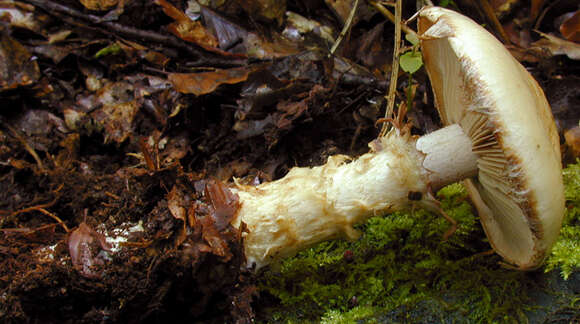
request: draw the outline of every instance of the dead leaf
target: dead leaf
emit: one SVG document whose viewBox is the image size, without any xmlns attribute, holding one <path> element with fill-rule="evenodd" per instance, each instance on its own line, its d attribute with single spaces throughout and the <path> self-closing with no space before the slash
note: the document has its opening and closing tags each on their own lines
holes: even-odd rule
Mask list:
<svg viewBox="0 0 580 324">
<path fill-rule="evenodd" d="M 269 59 L 291 55 L 299 52 L 298 44 L 291 42 L 285 38 L 273 33 L 270 41 L 265 40 L 256 34 L 248 31 L 215 12 L 202 6 L 201 13 L 207 28 L 219 40 L 219 54 L 234 57 L 250 57 L 262 59 Z"/>
<path fill-rule="evenodd" d="M 216 228 L 212 218 L 210 217 L 206 216 L 199 219 L 195 222 L 201 224 L 202 228 L 202 237 L 204 241 L 208 244 L 211 249 L 211 252 L 216 255 L 224 258 L 224 261 L 228 261 L 233 255 L 230 250 L 228 244 L 226 240 L 219 232 Z"/>
<path fill-rule="evenodd" d="M 559 29 L 562 34 L 567 40 L 576 42 L 580 42 L 580 10 L 578 10 L 569 17 L 561 24 Z"/>
<path fill-rule="evenodd" d="M 519 46 L 510 45 L 506 45 L 506 48 L 510 51 L 511 55 L 515 57 L 518 61 L 523 62 L 536 63 L 550 55 L 544 52 L 539 48 L 533 49 L 535 48 L 523 48 Z"/>
<path fill-rule="evenodd" d="M 115 43 L 123 50 L 125 54 L 129 59 L 138 58 L 147 60 L 147 61 L 160 67 L 165 67 L 170 60 L 167 56 L 159 52 L 150 50 L 146 47 L 135 42 L 130 41 L 126 40 L 122 40 Z"/>
<path fill-rule="evenodd" d="M 276 21 L 279 27 L 282 24 L 284 15 L 286 11 L 286 0 L 237 0 L 242 9 L 244 9 L 249 15 L 258 20 L 262 20 L 267 22 Z"/>
<path fill-rule="evenodd" d="M 244 45 L 244 41 L 250 33 L 238 25 L 230 21 L 212 10 L 202 6 L 201 9 L 201 14 L 207 27 L 218 40 L 220 49 L 233 53 L 246 54 L 246 48 Z"/>
<path fill-rule="evenodd" d="M 299 117 L 308 110 L 308 104 L 307 99 L 296 102 L 291 102 L 287 101 L 281 102 L 277 105 L 276 109 L 283 112 L 276 124 L 277 127 L 281 129 L 287 129 L 291 126 L 292 122 Z"/>
<path fill-rule="evenodd" d="M 42 28 L 36 16 L 34 11 L 34 7 L 29 5 L 18 2 L 14 2 L 0 1 L 0 21 L 7 22 L 13 27 L 17 27 L 27 29 L 36 33 L 43 34 Z"/>
<path fill-rule="evenodd" d="M 261 120 L 243 120 L 237 121 L 234 125 L 233 129 L 237 132 L 236 139 L 245 139 L 253 137 L 259 135 L 263 134 L 268 126 L 275 124 L 275 117 L 271 114 L 265 118 Z"/>
<path fill-rule="evenodd" d="M 105 131 L 105 141 L 112 140 L 118 143 L 125 141 L 133 131 L 133 121 L 137 114 L 141 106 L 138 102 L 138 98 L 134 98 L 133 94 L 134 90 L 133 86 L 127 82 L 121 82 L 107 83 L 99 92 L 97 102 L 102 104 L 102 108 L 94 111 L 91 115 L 98 124 L 104 127 Z"/>
<path fill-rule="evenodd" d="M 332 10 L 336 17 L 340 20 L 341 24 L 345 25 L 344 24 L 349 16 L 356 0 L 325 0 L 326 5 Z"/>
<path fill-rule="evenodd" d="M 212 208 L 212 212 L 211 214 L 217 230 L 220 231 L 224 230 L 230 223 L 235 215 L 240 205 L 237 195 L 231 191 L 220 181 L 211 180 L 206 183 L 205 191 L 205 195 L 211 203 Z"/>
<path fill-rule="evenodd" d="M 360 37 L 355 44 L 356 48 L 356 57 L 359 58 L 364 65 L 372 70 L 378 69 L 383 71 L 387 71 L 385 65 L 391 64 L 392 53 L 384 47 L 384 42 L 382 42 L 383 32 L 385 23 L 380 23 Z"/>
<path fill-rule="evenodd" d="M 564 136 L 566 144 L 573 158 L 576 159 L 580 156 L 580 126 L 576 126 L 566 131 L 565 130 Z"/>
<path fill-rule="evenodd" d="M 110 139 L 118 143 L 124 142 L 132 132 L 132 123 L 139 109 L 135 101 L 123 103 L 108 105 L 99 110 L 93 115 L 95 120 L 104 125 L 105 129 L 106 142 Z"/>
<path fill-rule="evenodd" d="M 557 37 L 537 31 L 544 38 L 532 44 L 535 47 L 542 49 L 548 50 L 553 56 L 558 55 L 565 55 L 574 60 L 580 60 L 580 44 L 568 41 Z"/>
<path fill-rule="evenodd" d="M 217 89 L 217 87 L 223 84 L 234 84 L 242 82 L 246 80 L 248 76 L 254 69 L 246 67 L 239 67 L 241 68 L 223 69 L 217 69 L 213 71 L 194 73 L 171 73 L 168 75 L 168 79 L 174 86 L 177 91 L 186 94 L 193 94 L 198 96 L 210 93 Z"/>
<path fill-rule="evenodd" d="M 222 182 L 214 180 L 204 181 L 204 193 L 205 199 L 208 203 L 199 201 L 194 204 L 193 210 L 195 215 L 195 219 L 193 223 L 195 223 L 194 231 L 201 230 L 201 235 L 203 239 L 209 246 L 212 254 L 222 257 L 225 262 L 231 259 L 233 255 L 228 242 L 232 239 L 232 232 L 228 230 L 228 226 L 237 212 L 239 205 L 238 197 L 227 188 Z"/>
<path fill-rule="evenodd" d="M 286 37 L 295 41 L 302 40 L 307 35 L 314 35 L 319 38 L 330 44 L 334 43 L 335 39 L 335 31 L 331 27 L 323 25 L 315 20 L 308 19 L 294 12 L 286 11 L 287 21 L 286 27 L 283 32 Z"/>
<path fill-rule="evenodd" d="M 171 191 L 167 194 L 168 208 L 170 212 L 175 218 L 183 221 L 183 225 L 179 231 L 176 238 L 175 243 L 175 247 L 179 246 L 186 240 L 187 236 L 187 211 L 185 207 L 186 203 L 185 195 L 181 189 L 176 185 L 174 185 Z"/>
<path fill-rule="evenodd" d="M 183 12 L 165 0 L 156 0 L 155 2 L 162 7 L 165 14 L 175 20 L 175 22 L 171 23 L 168 28 L 173 34 L 182 39 L 199 45 L 207 49 L 216 49 L 218 43 L 215 37 L 208 32 L 199 20 L 193 21 Z"/>
<path fill-rule="evenodd" d="M 104 11 L 112 8 L 112 7 L 116 6 L 119 1 L 120 0 L 79 0 L 84 7 L 90 10 L 100 11 Z"/>
<path fill-rule="evenodd" d="M 35 83 L 40 77 L 39 69 L 36 61 L 26 48 L 18 42 L 10 37 L 5 31 L 0 30 L 0 92 L 3 91 L 16 88 L 20 86 L 27 86 Z"/>
<path fill-rule="evenodd" d="M 252 165 L 253 164 L 242 159 L 238 159 L 233 161 L 232 161 L 224 166 L 219 168 L 216 173 L 216 176 L 219 180 L 226 181 L 226 182 L 232 179 L 233 176 L 237 177 L 241 177 L 247 174 Z"/>
<path fill-rule="evenodd" d="M 184 206 L 184 194 L 177 186 L 173 186 L 172 190 L 168 193 L 166 198 L 168 202 L 168 207 L 172 215 L 177 219 L 184 220 L 182 221 L 186 222 L 186 210 Z"/>
</svg>

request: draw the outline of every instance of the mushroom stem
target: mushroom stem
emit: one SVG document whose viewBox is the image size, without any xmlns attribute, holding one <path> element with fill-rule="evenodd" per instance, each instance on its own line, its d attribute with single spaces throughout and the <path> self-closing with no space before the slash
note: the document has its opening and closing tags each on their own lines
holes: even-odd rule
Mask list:
<svg viewBox="0 0 580 324">
<path fill-rule="evenodd" d="M 232 190 L 238 194 L 241 205 L 234 222 L 238 227 L 242 221 L 247 225 L 248 231 L 244 241 L 244 247 L 248 268 L 260 268 L 275 260 L 293 255 L 299 251 L 322 241 L 342 237 L 353 239 L 358 238 L 358 232 L 352 227 L 374 216 L 406 208 L 414 200 L 428 200 L 433 181 L 437 188 L 475 174 L 477 169 L 476 158 L 471 149 L 471 143 L 460 127 L 452 125 L 418 139 L 409 135 L 400 135 L 396 129 L 369 144 L 371 151 L 353 160 L 343 155 L 330 157 L 325 165 L 309 168 L 293 168 L 284 178 L 254 187 L 238 185 Z"/>
<path fill-rule="evenodd" d="M 429 171 L 429 182 L 432 190 L 437 190 L 448 184 L 456 182 L 468 178 L 476 177 L 478 171 L 477 156 L 472 150 L 472 141 L 464 132 L 458 124 L 453 124 L 417 139 L 416 148 L 426 155 L 422 166 Z"/>
</svg>

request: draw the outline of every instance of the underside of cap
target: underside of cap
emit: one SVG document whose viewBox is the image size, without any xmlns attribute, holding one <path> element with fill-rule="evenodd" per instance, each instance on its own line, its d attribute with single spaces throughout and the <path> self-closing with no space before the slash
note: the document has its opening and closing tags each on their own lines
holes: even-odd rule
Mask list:
<svg viewBox="0 0 580 324">
<path fill-rule="evenodd" d="M 472 140 L 473 150 L 478 156 L 478 176 L 467 183 L 467 187 L 478 210 L 482 224 L 494 250 L 508 262 L 521 269 L 533 269 L 541 264 L 558 235 L 564 212 L 564 202 L 559 139 L 550 108 L 540 87 L 522 65 L 517 62 L 497 39 L 472 20 L 453 11 L 436 7 L 422 9 L 419 16 L 419 31 L 424 62 L 432 84 L 436 104 L 444 125 L 459 124 Z"/>
</svg>

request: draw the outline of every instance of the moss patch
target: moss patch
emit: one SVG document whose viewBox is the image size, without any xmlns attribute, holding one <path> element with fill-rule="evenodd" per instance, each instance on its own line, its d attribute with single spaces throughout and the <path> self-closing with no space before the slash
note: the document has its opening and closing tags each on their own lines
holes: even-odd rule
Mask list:
<svg viewBox="0 0 580 324">
<path fill-rule="evenodd" d="M 363 236 L 356 242 L 335 241 L 325 242 L 284 261 L 277 268 L 263 274 L 260 284 L 262 295 L 273 297 L 279 304 L 274 308 L 261 312 L 267 322 L 282 322 L 289 323 L 311 321 L 331 323 L 351 323 L 359 320 L 387 322 L 426 320 L 439 322 L 445 320 L 486 322 L 527 319 L 529 313 L 544 307 L 536 305 L 534 292 L 544 289 L 537 278 L 538 274 L 507 270 L 498 266 L 499 256 L 484 254 L 491 248 L 468 200 L 464 187 L 456 183 L 441 190 L 438 195 L 446 212 L 459 222 L 459 228 L 447 242 L 442 242 L 442 235 L 450 226 L 442 217 L 419 210 L 372 218 L 367 224 L 360 226 Z M 580 164 L 567 167 L 564 172 L 568 210 L 561 237 L 545 267 L 546 272 L 558 269 L 566 279 L 576 269 L 580 268 L 579 244 L 580 226 Z"/>
<path fill-rule="evenodd" d="M 569 165 L 563 172 L 565 187 L 565 195 L 567 207 L 567 212 L 563 224 L 559 239 L 554 246 L 550 257 L 546 263 L 546 271 L 550 271 L 556 269 L 560 269 L 562 275 L 566 280 L 574 270 L 580 269 L 580 163 Z"/>
</svg>

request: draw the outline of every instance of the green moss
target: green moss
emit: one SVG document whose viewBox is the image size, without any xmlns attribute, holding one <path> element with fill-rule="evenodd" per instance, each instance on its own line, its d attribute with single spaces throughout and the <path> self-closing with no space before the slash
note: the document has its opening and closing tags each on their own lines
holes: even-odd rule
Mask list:
<svg viewBox="0 0 580 324">
<path fill-rule="evenodd" d="M 375 310 L 373 307 L 363 306 L 357 306 L 352 309 L 345 312 L 341 312 L 337 310 L 331 310 L 322 316 L 321 320 L 321 324 L 347 324 L 355 322 L 359 320 L 367 319 L 375 314 Z M 367 323 L 372 323 L 375 321 L 367 321 Z"/>
<path fill-rule="evenodd" d="M 330 323 L 352 323 L 362 319 L 366 322 L 407 322 L 419 319 L 436 322 L 445 320 L 485 322 L 526 321 L 526 315 L 534 306 L 527 292 L 537 283 L 529 277 L 534 274 L 504 269 L 498 265 L 499 256 L 485 254 L 490 248 L 478 219 L 474 215 L 464 187 L 456 183 L 438 192 L 444 210 L 459 223 L 459 229 L 446 243 L 441 240 L 449 225 L 443 218 L 418 209 L 370 219 L 367 224 L 360 226 L 363 236 L 356 242 L 334 241 L 322 243 L 292 258 L 282 261 L 278 268 L 263 275 L 259 286 L 264 295 L 270 295 L 279 300 L 280 307 L 264 316 L 271 322 L 298 323 L 312 321 Z M 569 209 L 561 237 L 548 261 L 546 270 L 559 269 L 565 278 L 580 265 L 578 252 L 580 191 L 580 165 L 574 165 L 565 170 L 566 192 Z"/>
<path fill-rule="evenodd" d="M 552 254 L 547 261 L 546 271 L 550 271 L 555 269 L 559 269 L 566 280 L 574 270 L 580 269 L 580 163 L 577 164 L 569 165 L 563 172 L 565 187 L 565 193 L 567 210 L 560 236 L 552 250 Z"/>
</svg>

